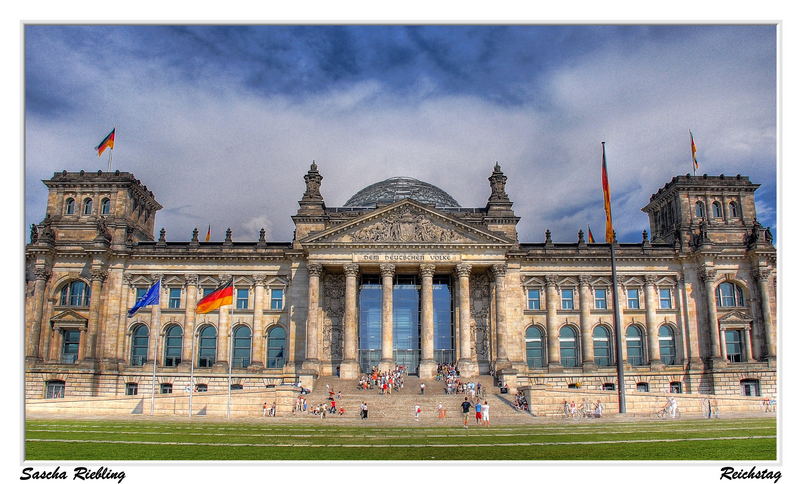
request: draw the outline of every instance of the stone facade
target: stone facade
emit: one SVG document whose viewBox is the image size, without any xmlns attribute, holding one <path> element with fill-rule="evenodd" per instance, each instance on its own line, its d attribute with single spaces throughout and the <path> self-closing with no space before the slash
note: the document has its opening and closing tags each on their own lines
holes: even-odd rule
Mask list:
<svg viewBox="0 0 800 484">
<path fill-rule="evenodd" d="M 377 310 L 380 324 L 375 364 L 385 369 L 396 365 L 402 324 L 391 288 L 413 281 L 417 286 L 418 312 L 411 315 L 414 367 L 422 378 L 432 378 L 438 361 L 449 358 L 465 376 L 492 373 L 511 387 L 536 386 L 598 390 L 616 383 L 615 355 L 620 342 L 628 390 L 646 384 L 650 392 L 678 391 L 693 394 L 739 395 L 746 393 L 775 396 L 777 339 L 776 256 L 771 233 L 756 220 L 754 193 L 758 186 L 745 177 L 677 176 L 656 193 L 642 210 L 649 215 L 652 239 L 645 232 L 640 243 L 615 243 L 617 286 L 613 288 L 609 243 L 587 243 L 581 232 L 576 243 L 553 243 L 548 232 L 543 243 L 519 242 L 513 205 L 505 191 L 507 179 L 498 164 L 489 178 L 491 194 L 484 208 L 463 208 L 441 190 L 413 179 L 373 186 L 347 207 L 326 207 L 321 190 L 323 176 L 313 163 L 294 219 L 295 239 L 287 242 L 245 241 L 201 242 L 196 229 L 190 241 L 168 241 L 164 228 L 155 238 L 155 213 L 161 208 L 150 191 L 130 173 L 58 173 L 44 182 L 50 190 L 46 217 L 32 228 L 26 249 L 25 346 L 26 398 L 124 395 L 136 388 L 183 389 L 192 381 L 210 391 L 227 391 L 228 381 L 247 391 L 300 381 L 308 385 L 325 374 L 354 379 L 364 368 L 366 336 L 359 288 L 368 277 L 382 288 Z M 204 315 L 194 311 L 204 292 L 232 279 L 235 304 Z M 434 307 L 434 285 L 447 283 L 450 295 L 451 347 L 441 352 L 441 306 Z M 162 281 L 161 305 L 145 307 L 130 318 L 126 312 L 157 279 Z M 398 201 L 369 204 L 372 192 Z M 621 335 L 615 332 L 614 305 L 619 304 Z M 407 198 L 390 191 L 398 186 L 417 197 Z"/>
</svg>

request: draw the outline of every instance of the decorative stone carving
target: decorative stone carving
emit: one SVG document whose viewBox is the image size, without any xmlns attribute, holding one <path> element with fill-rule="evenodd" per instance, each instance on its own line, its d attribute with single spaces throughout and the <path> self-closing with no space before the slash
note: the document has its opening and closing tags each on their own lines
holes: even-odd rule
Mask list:
<svg viewBox="0 0 800 484">
<path fill-rule="evenodd" d="M 165 228 L 161 227 L 163 228 L 160 230 L 158 243 L 162 243 L 165 244 L 166 242 L 166 240 L 165 235 L 166 237 L 166 232 Z"/>
<path fill-rule="evenodd" d="M 509 198 L 505 190 L 507 178 L 501 170 L 499 163 L 496 163 L 493 173 L 488 179 L 490 181 L 491 195 L 488 201 L 507 201 Z"/>
<path fill-rule="evenodd" d="M 358 275 L 359 271 L 359 265 L 357 264 L 346 264 L 343 268 L 345 275 L 353 277 Z"/>
<path fill-rule="evenodd" d="M 712 268 L 705 267 L 701 267 L 698 271 L 698 275 L 703 282 L 709 282 L 709 281 L 713 282 L 716 277 L 716 270 Z"/>
<path fill-rule="evenodd" d="M 492 264 L 491 269 L 492 273 L 495 278 L 495 279 L 504 277 L 506 275 L 507 271 L 507 265 L 505 264 Z"/>
<path fill-rule="evenodd" d="M 195 227 L 192 232 L 192 236 L 191 241 L 193 243 L 199 243 L 199 241 L 198 236 L 199 232 L 197 227 Z"/>
<path fill-rule="evenodd" d="M 772 273 L 772 269 L 768 268 L 757 268 L 752 271 L 753 278 L 757 281 L 764 280 L 768 280 Z"/>
<path fill-rule="evenodd" d="M 387 277 L 385 276 L 393 277 L 395 273 L 395 265 L 393 264 L 380 264 L 379 268 L 382 276 Z"/>
<path fill-rule="evenodd" d="M 657 281 L 657 276 L 656 276 L 652 274 L 646 274 L 644 277 L 645 280 L 645 284 L 649 286 L 655 285 Z"/>
<path fill-rule="evenodd" d="M 432 277 L 435 273 L 435 269 L 436 269 L 435 265 L 431 264 L 421 264 L 419 268 L 420 274 L 422 276 Z"/>
<path fill-rule="evenodd" d="M 306 186 L 306 190 L 303 196 L 303 200 L 323 200 L 320 191 L 321 182 L 323 178 L 319 173 L 316 163 L 313 161 L 308 172 L 304 177 Z"/>
<path fill-rule="evenodd" d="M 558 276 L 553 274 L 549 274 L 545 275 L 545 283 L 547 287 L 557 286 L 558 278 Z"/>
<path fill-rule="evenodd" d="M 46 280 L 50 277 L 51 273 L 50 271 L 45 268 L 35 268 L 33 271 L 34 279 L 37 280 Z"/>
<path fill-rule="evenodd" d="M 470 330 L 471 334 L 471 342 L 474 353 L 479 361 L 488 361 L 490 357 L 489 351 L 490 341 L 489 319 L 490 307 L 490 298 L 491 294 L 488 274 L 484 273 L 479 273 L 470 278 L 470 310 L 474 325 Z"/>
<path fill-rule="evenodd" d="M 319 276 L 321 275 L 323 270 L 323 266 L 321 264 L 315 263 L 310 263 L 307 265 L 307 269 L 310 276 Z"/>
<path fill-rule="evenodd" d="M 456 265 L 456 272 L 459 277 L 465 277 L 463 276 L 469 277 L 471 272 L 472 266 L 469 264 L 463 263 Z"/>
<path fill-rule="evenodd" d="M 344 312 L 345 280 L 344 275 L 327 273 L 324 278 L 322 286 L 323 292 L 322 308 L 324 312 L 323 325 L 323 357 L 330 355 L 330 360 L 338 360 L 342 359 L 343 349 L 343 316 Z"/>
<path fill-rule="evenodd" d="M 32 244 L 37 242 L 38 238 L 38 228 L 35 224 L 31 224 L 30 235 L 30 243 Z"/>
<path fill-rule="evenodd" d="M 267 278 L 268 277 L 264 274 L 255 274 L 254 276 L 253 274 L 253 279 L 256 286 L 264 286 Z"/>
<path fill-rule="evenodd" d="M 591 277 L 587 275 L 583 274 L 578 276 L 579 284 L 580 287 L 587 287 L 590 285 Z"/>
<path fill-rule="evenodd" d="M 197 286 L 199 282 L 199 278 L 197 274 L 186 274 L 184 277 L 186 285 L 192 285 Z"/>
<path fill-rule="evenodd" d="M 409 205 L 389 214 L 375 223 L 356 230 L 351 236 L 353 241 L 360 242 L 464 242 L 469 240 L 452 229 L 439 226 L 419 210 Z"/>
<path fill-rule="evenodd" d="M 232 243 L 232 232 L 231 228 L 227 228 L 226 233 L 226 235 L 223 243 L 226 245 L 231 245 Z"/>
<path fill-rule="evenodd" d="M 91 271 L 91 274 L 90 279 L 93 281 L 97 280 L 101 282 L 101 283 L 106 279 L 108 275 L 108 271 L 105 269 L 95 269 Z"/>
</svg>

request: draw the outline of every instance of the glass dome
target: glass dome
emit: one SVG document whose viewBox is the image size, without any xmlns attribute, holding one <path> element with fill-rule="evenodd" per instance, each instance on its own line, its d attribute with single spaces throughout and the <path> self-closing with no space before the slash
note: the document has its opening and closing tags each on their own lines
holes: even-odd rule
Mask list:
<svg viewBox="0 0 800 484">
<path fill-rule="evenodd" d="M 348 207 L 370 207 L 380 204 L 389 204 L 407 198 L 411 199 L 440 208 L 460 207 L 457 201 L 443 190 L 431 184 L 409 177 L 394 177 L 370 185 L 353 195 L 343 206 Z"/>
</svg>

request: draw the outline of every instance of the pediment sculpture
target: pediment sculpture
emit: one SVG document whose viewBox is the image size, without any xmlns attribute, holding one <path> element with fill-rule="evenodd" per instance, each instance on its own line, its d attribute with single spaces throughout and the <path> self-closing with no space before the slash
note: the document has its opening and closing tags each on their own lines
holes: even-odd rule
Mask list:
<svg viewBox="0 0 800 484">
<path fill-rule="evenodd" d="M 410 207 L 406 207 L 402 210 L 391 213 L 384 218 L 370 225 L 361 228 L 352 233 L 351 237 L 354 242 L 424 242 L 444 243 L 453 242 L 465 242 L 470 241 L 461 234 L 450 228 L 439 226 L 422 213 L 414 210 Z"/>
</svg>

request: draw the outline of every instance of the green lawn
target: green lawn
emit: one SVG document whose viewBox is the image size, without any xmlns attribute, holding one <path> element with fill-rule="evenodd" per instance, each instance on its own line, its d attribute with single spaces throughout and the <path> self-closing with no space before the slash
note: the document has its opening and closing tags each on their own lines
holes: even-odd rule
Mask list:
<svg viewBox="0 0 800 484">
<path fill-rule="evenodd" d="M 26 422 L 25 460 L 412 460 L 776 460 L 776 419 L 760 419 L 688 420 L 627 422 L 553 423 L 507 427 L 478 428 L 440 427 L 391 428 L 296 425 L 271 425 L 256 423 L 225 423 L 91 420 L 30 420 Z"/>
</svg>

